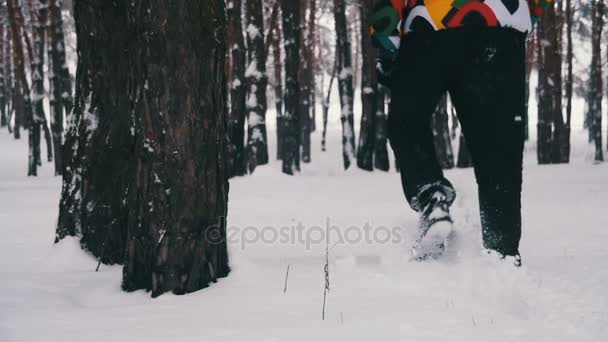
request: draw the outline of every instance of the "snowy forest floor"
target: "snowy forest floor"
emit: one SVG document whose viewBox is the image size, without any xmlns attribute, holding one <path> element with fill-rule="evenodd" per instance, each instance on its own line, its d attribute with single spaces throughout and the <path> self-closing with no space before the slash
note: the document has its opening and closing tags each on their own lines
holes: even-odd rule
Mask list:
<svg viewBox="0 0 608 342">
<path fill-rule="evenodd" d="M 96 260 L 81 251 L 75 238 L 53 245 L 61 179 L 52 176 L 52 166 L 44 165 L 39 178 L 26 178 L 27 141 L 13 141 L 4 130 L 0 135 L 0 233 L 0 341 L 269 341 L 603 341 L 608 333 L 608 164 L 594 165 L 588 161 L 586 144 L 577 141 L 573 163 L 561 166 L 536 166 L 532 149 L 528 153 L 525 169 L 523 258 L 524 268 L 517 270 L 481 254 L 476 188 L 471 169 L 446 172 L 460 194 L 454 207 L 457 235 L 443 260 L 421 263 L 410 261 L 408 246 L 418 217 L 405 206 L 397 173 L 367 173 L 359 170 L 341 171 L 340 134 L 332 132 L 328 151 L 323 156 L 315 144 L 312 164 L 304 166 L 303 172 L 295 177 L 282 176 L 278 162 L 258 169 L 254 175 L 231 181 L 229 211 L 230 251 L 232 274 L 206 290 L 185 296 L 164 295 L 154 300 L 144 291 L 128 294 L 120 291 L 121 266 L 104 266 L 95 274 Z M 326 242 L 319 237 L 330 220 L 329 283 L 325 321 L 321 320 Z M 276 232 L 295 234 L 291 241 L 277 241 Z M 289 264 L 287 290 L 284 294 L 286 271 Z M 284 228 L 300 223 L 304 228 Z M 389 229 L 391 241 L 385 242 Z M 304 239 L 296 237 L 300 229 Z"/>
</svg>

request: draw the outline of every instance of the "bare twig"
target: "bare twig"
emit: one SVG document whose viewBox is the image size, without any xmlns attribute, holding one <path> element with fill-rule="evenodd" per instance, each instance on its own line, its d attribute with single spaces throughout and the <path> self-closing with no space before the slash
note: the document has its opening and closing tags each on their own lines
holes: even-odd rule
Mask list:
<svg viewBox="0 0 608 342">
<path fill-rule="evenodd" d="M 290 268 L 290 264 L 288 264 L 286 272 L 284 287 L 284 292 L 285 294 L 287 290 L 288 278 Z"/>
</svg>

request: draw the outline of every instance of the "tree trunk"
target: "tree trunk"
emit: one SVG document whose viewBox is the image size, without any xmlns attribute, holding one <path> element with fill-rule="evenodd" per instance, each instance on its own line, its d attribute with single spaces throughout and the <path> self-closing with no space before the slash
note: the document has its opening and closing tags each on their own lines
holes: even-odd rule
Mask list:
<svg viewBox="0 0 608 342">
<path fill-rule="evenodd" d="M 48 4 L 47 0 L 35 0 L 36 7 L 33 10 L 34 43 L 35 53 L 33 63 L 33 74 L 32 78 L 33 88 L 34 126 L 37 134 L 35 148 L 37 164 L 41 166 L 40 137 L 40 130 L 44 130 L 44 135 L 47 148 L 47 159 L 50 163 L 53 159 L 53 150 L 50 131 L 49 131 L 43 104 L 45 96 L 44 87 L 44 57 L 46 52 L 45 47 L 48 11 Z"/>
<path fill-rule="evenodd" d="M 301 27 L 299 28 L 300 40 L 300 58 L 301 64 L 299 69 L 300 89 L 300 102 L 299 100 L 301 118 L 300 116 L 301 144 L 301 161 L 308 164 L 311 160 L 311 94 L 313 93 L 314 85 L 311 77 L 313 72 L 311 67 L 312 53 L 309 46 L 312 43 L 307 39 L 306 16 L 309 0 L 299 0 L 300 12 L 300 19 Z"/>
<path fill-rule="evenodd" d="M 301 144 L 300 125 L 301 109 L 299 105 L 300 97 L 300 83 L 298 74 L 301 62 L 300 57 L 300 17 L 299 2 L 291 0 L 281 0 L 283 30 L 285 53 L 285 83 L 283 123 L 281 129 L 283 133 L 282 142 L 282 169 L 284 173 L 292 175 L 300 171 L 300 148 Z"/>
<path fill-rule="evenodd" d="M 454 167 L 454 159 L 450 136 L 449 117 L 447 103 L 447 94 L 444 94 L 441 99 L 432 118 L 432 128 L 437 158 L 440 165 L 443 169 L 450 169 Z"/>
<path fill-rule="evenodd" d="M 376 112 L 374 128 L 375 128 L 374 159 L 375 168 L 384 171 L 389 171 L 390 167 L 387 145 L 388 141 L 387 136 L 387 119 L 385 107 L 385 100 L 388 91 L 379 84 L 376 99 Z"/>
<path fill-rule="evenodd" d="M 19 127 L 22 125 L 29 129 L 29 147 L 28 170 L 28 175 L 35 175 L 37 172 L 37 167 L 38 163 L 36 158 L 35 149 L 36 143 L 35 139 L 40 136 L 38 127 L 38 134 L 36 134 L 36 129 L 33 123 L 34 121 L 30 90 L 26 75 L 25 69 L 22 39 L 25 33 L 23 16 L 17 0 L 7 0 L 8 15 L 12 39 L 13 66 L 15 87 L 13 103 L 17 103 L 16 109 L 15 126 L 15 138 L 20 138 Z"/>
<path fill-rule="evenodd" d="M 283 135 L 281 130 L 283 123 L 283 75 L 282 52 L 282 47 L 281 45 L 282 37 L 280 15 L 280 0 L 276 0 L 273 5 L 270 23 L 270 27 L 268 40 L 272 48 L 273 58 L 273 70 L 274 82 L 273 87 L 276 112 L 277 146 L 277 160 L 281 160 L 283 143 L 281 139 Z"/>
<path fill-rule="evenodd" d="M 49 46 L 50 54 L 49 58 L 51 66 L 49 74 L 49 82 L 51 89 L 50 105 L 52 114 L 50 118 L 55 158 L 55 175 L 61 175 L 63 168 L 63 147 L 64 115 L 67 116 L 70 112 L 73 106 L 72 88 L 71 79 L 66 61 L 65 44 L 61 4 L 61 0 L 50 0 L 49 5 L 50 15 Z"/>
<path fill-rule="evenodd" d="M 228 123 L 229 153 L 229 171 L 231 177 L 238 176 L 244 176 L 247 172 L 246 163 L 245 140 L 245 126 L 246 104 L 247 93 L 245 84 L 246 82 L 245 74 L 246 66 L 246 51 L 242 25 L 242 4 L 241 0 L 229 0 L 227 8 L 228 20 L 227 40 L 231 57 L 231 66 L 230 113 Z"/>
<path fill-rule="evenodd" d="M 4 2 L 1 2 L 0 5 L 0 127 L 4 127 L 7 126 L 6 95 L 5 72 L 5 58 L 4 54 L 5 50 L 5 23 L 7 15 L 6 8 Z"/>
<path fill-rule="evenodd" d="M 590 82 L 588 98 L 588 106 L 589 128 L 590 138 L 595 147 L 595 161 L 603 161 L 602 124 L 603 79 L 602 72 L 602 53 L 601 49 L 604 9 L 604 0 L 592 0 L 593 11 L 592 42 L 592 53 L 590 71 Z"/>
<path fill-rule="evenodd" d="M 371 27 L 371 19 L 374 4 L 372 0 L 360 0 L 360 12 L 361 49 L 362 65 L 361 88 L 361 97 L 362 109 L 359 136 L 359 142 L 357 152 L 357 164 L 359 168 L 369 171 L 373 171 L 374 167 L 375 138 L 376 126 L 375 120 L 377 112 L 378 100 L 378 86 L 377 75 L 375 66 L 376 62 L 376 56 L 369 32 L 369 27 Z"/>
<path fill-rule="evenodd" d="M 57 238 L 79 234 L 82 246 L 107 263 L 124 263 L 122 288 L 127 291 L 142 289 L 151 290 L 154 297 L 166 292 L 187 293 L 206 287 L 229 272 L 225 235 L 228 183 L 225 130 L 226 123 L 224 62 L 225 54 L 225 8 L 222 0 L 177 3 L 158 0 L 136 0 L 129 2 L 75 2 L 75 14 L 79 53 L 76 103 L 66 141 L 66 157 Z"/>
<path fill-rule="evenodd" d="M 327 90 L 327 96 L 324 98 L 322 103 L 323 117 L 322 137 L 321 146 L 322 151 L 326 151 L 326 141 L 327 129 L 329 110 L 330 100 L 334 82 L 336 77 L 337 69 L 335 65 L 330 78 L 329 86 Z"/>
<path fill-rule="evenodd" d="M 353 104 L 354 100 L 353 77 L 351 46 L 348 33 L 345 12 L 345 0 L 334 0 L 334 14 L 336 37 L 336 48 L 337 68 L 339 95 L 340 93 L 342 131 L 343 158 L 344 168 L 348 169 L 355 160 L 355 136 L 354 127 Z"/>
<path fill-rule="evenodd" d="M 573 25 L 572 0 L 566 0 L 565 16 L 566 32 L 566 59 L 567 63 L 565 88 L 566 104 L 566 120 L 564 129 L 565 131 L 565 135 L 569 138 L 563 141 L 562 150 L 562 155 L 568 159 L 564 162 L 569 162 L 569 158 L 571 149 L 570 139 L 571 127 L 572 105 L 573 91 L 573 40 L 572 35 Z"/>
<path fill-rule="evenodd" d="M 247 0 L 245 4 L 246 6 L 246 24 L 247 52 L 248 66 L 245 73 L 247 88 L 247 100 L 246 104 L 247 118 L 247 165 L 249 172 L 253 172 L 257 166 L 267 164 L 269 159 L 268 154 L 267 135 L 265 118 L 267 109 L 266 89 L 268 81 L 266 71 L 266 57 L 264 37 L 264 25 L 262 0 Z"/>
<path fill-rule="evenodd" d="M 558 20 L 554 6 L 550 6 L 545 11 L 541 22 L 538 27 L 538 44 L 539 71 L 538 102 L 537 155 L 539 164 L 545 164 L 554 163 L 560 159 L 559 147 L 564 135 L 562 109 L 561 90 L 562 92 L 561 61 L 558 42 L 559 30 Z"/>
</svg>

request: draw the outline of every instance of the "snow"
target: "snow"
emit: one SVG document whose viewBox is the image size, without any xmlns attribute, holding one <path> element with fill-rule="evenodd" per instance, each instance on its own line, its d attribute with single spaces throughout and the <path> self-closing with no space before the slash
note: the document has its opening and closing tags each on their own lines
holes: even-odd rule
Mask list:
<svg viewBox="0 0 608 342">
<path fill-rule="evenodd" d="M 416 215 L 405 206 L 397 173 L 369 173 L 354 169 L 342 171 L 340 129 L 329 130 L 328 153 L 314 152 L 312 162 L 296 177 L 281 175 L 279 163 L 256 169 L 255 175 L 231 180 L 229 210 L 229 240 L 232 274 L 209 288 L 186 296 L 164 295 L 154 300 L 143 291 L 128 294 L 120 291 L 121 267 L 103 265 L 96 274 L 97 261 L 82 251 L 74 238 L 53 244 L 61 181 L 53 176 L 51 164 L 44 164 L 38 178 L 27 178 L 27 139 L 16 141 L 0 130 L 0 219 L 3 237 L 0 241 L 0 341 L 153 341 L 370 341 L 603 341 L 608 330 L 608 216 L 604 213 L 608 198 L 608 164 L 593 165 L 587 158 L 590 149 L 581 130 L 575 132 L 572 165 L 536 166 L 532 146 L 528 146 L 525 171 L 523 256 L 524 267 L 518 270 L 481 254 L 476 191 L 471 169 L 447 172 L 459 194 L 454 207 L 457 235 L 444 260 L 422 263 L 410 261 L 408 248 L 416 225 Z M 327 231 L 330 235 L 329 273 L 330 289 L 327 299 L 326 320 L 321 321 Z M 313 151 L 319 151 L 320 132 L 313 134 Z M 275 132 L 269 132 L 270 146 L 274 149 Z M 287 292 L 283 293 L 288 266 Z"/>
</svg>

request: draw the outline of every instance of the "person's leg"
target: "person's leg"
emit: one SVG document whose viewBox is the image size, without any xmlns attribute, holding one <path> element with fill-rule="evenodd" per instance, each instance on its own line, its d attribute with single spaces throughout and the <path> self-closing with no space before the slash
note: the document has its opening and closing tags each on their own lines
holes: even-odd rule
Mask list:
<svg viewBox="0 0 608 342">
<path fill-rule="evenodd" d="M 464 31 L 460 34 L 467 35 L 463 48 L 463 56 L 458 70 L 449 84 L 449 90 L 459 118 L 467 144 L 472 156 L 478 186 L 484 247 L 506 255 L 518 255 L 521 232 L 521 208 L 522 164 L 524 143 L 525 79 L 525 35 L 515 31 L 503 29 L 489 29 L 476 31 Z"/>
<path fill-rule="evenodd" d="M 443 177 L 443 173 L 436 156 L 431 125 L 431 117 L 434 112 L 442 94 L 446 91 L 444 61 L 445 57 L 440 53 L 441 49 L 438 38 L 441 32 L 434 32 L 427 34 L 418 34 L 405 37 L 402 43 L 399 58 L 392 78 L 391 97 L 391 106 L 388 118 L 388 136 L 400 170 L 404 193 L 411 207 L 420 212 L 435 191 L 441 191 L 445 193 L 449 203 L 453 201 L 455 194 L 451 184 Z"/>
</svg>

